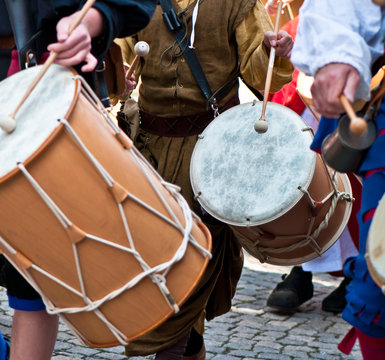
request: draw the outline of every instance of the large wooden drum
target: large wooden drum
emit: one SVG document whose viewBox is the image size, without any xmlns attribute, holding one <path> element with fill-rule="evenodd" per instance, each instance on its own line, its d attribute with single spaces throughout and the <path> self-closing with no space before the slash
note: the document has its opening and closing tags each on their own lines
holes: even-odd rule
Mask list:
<svg viewBox="0 0 385 360">
<path fill-rule="evenodd" d="M 120 131 L 86 83 L 70 69 L 53 64 L 16 114 L 16 130 L 9 134 L 0 130 L 0 220 L 0 249 L 22 274 L 41 294 L 50 314 L 59 314 L 84 344 L 97 347 L 106 347 L 124 344 L 153 329 L 179 310 L 179 306 L 186 300 L 200 279 L 210 258 L 211 238 L 207 229 L 192 212 L 176 187 L 163 181 L 133 146 L 131 140 Z M 40 70 L 40 66 L 19 72 L 0 83 L 0 100 L 2 112 L 11 113 Z"/>
<path fill-rule="evenodd" d="M 385 196 L 383 196 L 379 203 L 372 220 L 369 231 L 367 241 L 367 247 L 366 258 L 368 266 L 369 271 L 373 279 L 376 283 L 382 290 L 385 295 L 385 233 L 384 229 L 385 217 Z"/>
<path fill-rule="evenodd" d="M 193 151 L 190 175 L 192 186 L 197 199 L 205 210 L 216 218 L 230 225 L 246 250 L 261 261 L 279 265 L 292 265 L 302 263 L 319 256 L 335 243 L 346 226 L 351 212 L 352 193 L 350 183 L 346 175 L 333 173 L 325 165 L 320 156 L 309 149 L 314 135 L 301 117 L 290 109 L 279 104 L 268 102 L 265 115 L 268 126 L 267 132 L 261 134 L 254 131 L 254 124 L 260 118 L 262 110 L 262 102 L 254 102 L 236 106 L 222 113 L 203 131 Z"/>
</svg>

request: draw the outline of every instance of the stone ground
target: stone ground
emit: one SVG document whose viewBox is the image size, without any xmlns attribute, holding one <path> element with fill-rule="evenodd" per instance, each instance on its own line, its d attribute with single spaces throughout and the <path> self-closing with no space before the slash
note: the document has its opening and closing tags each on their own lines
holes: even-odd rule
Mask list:
<svg viewBox="0 0 385 360">
<path fill-rule="evenodd" d="M 290 267 L 262 264 L 254 258 L 246 254 L 245 259 L 245 265 L 233 303 L 231 311 L 225 315 L 206 323 L 206 333 L 205 338 L 208 360 L 249 360 L 253 359 L 276 360 L 307 360 L 311 359 L 334 360 L 357 360 L 362 358 L 357 343 L 349 357 L 342 354 L 337 350 L 337 345 L 350 327 L 340 316 L 322 311 L 321 306 L 322 299 L 332 291 L 339 284 L 339 280 L 327 274 L 314 274 L 313 280 L 314 288 L 314 297 L 300 307 L 298 312 L 291 314 L 280 314 L 266 307 L 266 300 L 271 291 L 281 279 L 281 274 L 290 271 Z M 127 359 L 123 354 L 123 346 L 102 349 L 83 346 L 64 324 L 61 324 L 52 360 L 116 360 Z M 12 320 L 12 310 L 8 307 L 5 292 L 0 290 L 0 331 L 5 335 L 10 335 Z M 153 359 L 149 356 L 130 358 L 136 360 Z"/>
</svg>

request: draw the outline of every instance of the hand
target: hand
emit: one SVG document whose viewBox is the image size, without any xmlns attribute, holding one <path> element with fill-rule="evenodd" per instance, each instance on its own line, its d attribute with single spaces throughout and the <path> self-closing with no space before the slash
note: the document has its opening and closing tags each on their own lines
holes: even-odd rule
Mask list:
<svg viewBox="0 0 385 360">
<path fill-rule="evenodd" d="M 292 50 L 294 43 L 292 36 L 285 31 L 281 30 L 277 33 L 277 37 L 273 31 L 269 31 L 265 32 L 264 37 L 264 43 L 269 50 L 272 46 L 276 48 L 276 56 L 284 58 L 290 58 Z"/>
<path fill-rule="evenodd" d="M 130 68 L 130 66 L 126 64 L 124 64 L 125 75 L 125 89 L 123 93 L 118 95 L 121 98 L 127 98 L 131 91 L 135 89 L 137 84 L 135 80 L 135 75 L 133 74 L 129 77 L 131 78 L 127 78 L 127 74 Z"/>
<path fill-rule="evenodd" d="M 76 65 L 84 61 L 85 63 L 81 69 L 84 72 L 88 72 L 94 70 L 97 64 L 97 60 L 91 53 L 91 45 L 92 37 L 99 35 L 101 33 L 103 26 L 103 20 L 101 14 L 95 9 L 91 7 L 81 23 L 69 35 L 68 33 L 71 26 L 75 21 L 79 13 L 77 12 L 67 17 L 63 17 L 56 26 L 58 42 L 49 45 L 47 49 L 58 54 L 56 58 L 55 63 L 65 66 L 71 66 Z"/>
<path fill-rule="evenodd" d="M 314 77 L 314 81 L 311 88 L 313 106 L 318 112 L 327 117 L 332 118 L 337 118 L 345 111 L 339 99 L 340 95 L 344 94 L 349 101 L 353 103 L 356 91 L 360 81 L 360 74 L 355 68 L 350 65 L 342 63 L 331 63 L 318 70 Z"/>
<path fill-rule="evenodd" d="M 275 15 L 277 11 L 278 5 L 278 1 L 280 0 L 268 0 L 265 5 L 265 8 L 269 15 Z M 295 0 L 283 0 L 283 5 L 286 3 L 290 3 L 294 1 Z"/>
</svg>

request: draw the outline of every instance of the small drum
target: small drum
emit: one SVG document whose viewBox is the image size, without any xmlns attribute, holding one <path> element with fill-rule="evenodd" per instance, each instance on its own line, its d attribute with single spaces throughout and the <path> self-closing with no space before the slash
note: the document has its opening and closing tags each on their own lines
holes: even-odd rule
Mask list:
<svg viewBox="0 0 385 360">
<path fill-rule="evenodd" d="M 369 271 L 373 279 L 376 283 L 382 290 L 385 295 L 385 234 L 384 230 L 385 212 L 385 196 L 383 196 L 379 203 L 372 220 L 369 231 L 367 240 L 367 244 L 366 259 Z"/>
<path fill-rule="evenodd" d="M 16 114 L 17 127 L 13 133 L 0 132 L 0 154 L 2 161 L 0 167 L 0 248 L 7 258 L 42 296 L 49 313 L 58 314 L 84 344 L 96 347 L 106 347 L 124 344 L 153 329 L 179 310 L 179 306 L 186 300 L 201 278 L 211 255 L 211 238 L 207 229 L 191 211 L 176 186 L 163 181 L 132 145 L 131 140 L 121 132 L 84 80 L 68 68 L 52 65 Z M 12 111 L 40 70 L 39 66 L 18 73 L 0 83 L 0 100 L 2 111 Z"/>
<path fill-rule="evenodd" d="M 297 81 L 297 91 L 301 97 L 307 105 L 312 105 L 312 101 L 311 86 L 314 82 L 314 78 L 310 76 L 309 76 L 304 73 L 300 71 L 298 74 Z"/>
<path fill-rule="evenodd" d="M 300 71 L 297 78 L 297 91 L 306 104 L 312 106 L 312 100 L 311 87 L 314 81 L 314 78 Z M 370 87 L 370 92 L 374 92 L 379 89 L 379 85 L 380 85 L 385 74 L 385 66 L 380 68 L 376 74 L 372 77 Z M 366 102 L 366 101 L 362 99 L 357 99 L 353 104 L 354 111 L 358 111 L 362 109 Z"/>
<path fill-rule="evenodd" d="M 194 193 L 203 208 L 214 217 L 230 225 L 246 250 L 260 261 L 278 265 L 292 265 L 302 263 L 319 256 L 334 244 L 347 224 L 351 211 L 351 188 L 347 176 L 342 174 L 331 174 L 319 155 L 310 150 L 313 134 L 300 116 L 290 109 L 279 104 L 268 102 L 265 115 L 268 126 L 267 132 L 261 134 L 254 131 L 254 123 L 260 118 L 262 111 L 262 102 L 253 102 L 236 106 L 222 113 L 203 131 L 193 151 L 190 176 Z"/>
</svg>

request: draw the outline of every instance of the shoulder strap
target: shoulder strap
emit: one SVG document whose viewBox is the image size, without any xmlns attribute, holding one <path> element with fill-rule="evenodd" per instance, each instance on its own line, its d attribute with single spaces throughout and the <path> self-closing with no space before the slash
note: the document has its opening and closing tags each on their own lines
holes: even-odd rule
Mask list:
<svg viewBox="0 0 385 360">
<path fill-rule="evenodd" d="M 163 10 L 163 17 L 166 23 L 170 29 L 175 35 L 176 39 L 183 54 L 194 76 L 206 99 L 211 106 L 212 103 L 212 93 L 206 77 L 193 49 L 188 46 L 189 45 L 188 38 L 186 32 L 181 24 L 178 19 L 170 0 L 158 0 Z"/>
<path fill-rule="evenodd" d="M 30 1 L 20 0 L 5 0 L 6 5 L 17 49 L 19 53 L 19 60 L 21 69 L 24 69 L 27 62 L 31 65 L 36 65 L 36 57 L 41 55 L 40 50 L 36 48 L 36 36 L 38 38 L 31 14 L 32 14 L 30 7 Z"/>
</svg>

